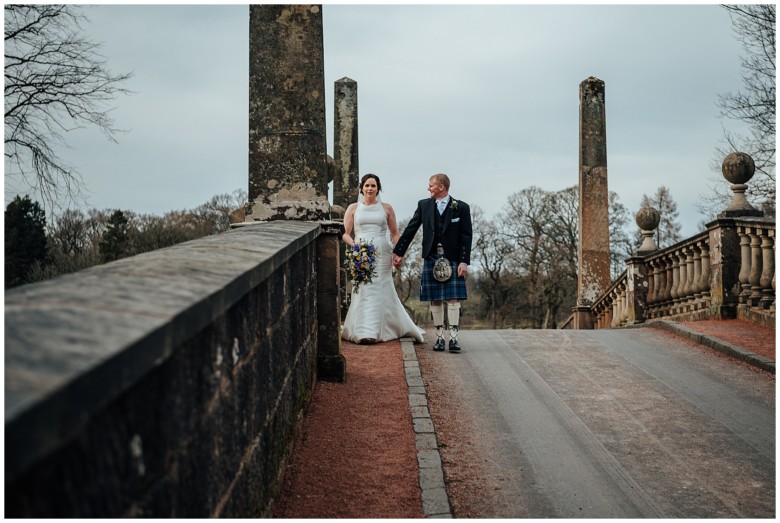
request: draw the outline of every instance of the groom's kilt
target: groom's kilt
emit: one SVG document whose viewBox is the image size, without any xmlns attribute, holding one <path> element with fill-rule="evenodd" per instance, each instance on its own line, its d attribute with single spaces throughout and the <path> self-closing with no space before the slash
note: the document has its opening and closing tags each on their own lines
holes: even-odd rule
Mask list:
<svg viewBox="0 0 780 523">
<path fill-rule="evenodd" d="M 467 295 L 465 278 L 457 276 L 457 264 L 451 261 L 452 271 L 452 276 L 447 282 L 439 282 L 433 276 L 433 267 L 435 263 L 435 259 L 431 258 L 425 258 L 421 280 L 420 301 L 432 301 L 456 299 L 465 300 Z"/>
</svg>

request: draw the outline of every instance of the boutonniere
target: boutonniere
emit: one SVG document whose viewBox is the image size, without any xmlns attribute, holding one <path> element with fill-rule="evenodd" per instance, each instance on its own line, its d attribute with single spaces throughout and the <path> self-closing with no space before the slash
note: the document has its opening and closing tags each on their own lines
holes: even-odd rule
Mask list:
<svg viewBox="0 0 780 523">
<path fill-rule="evenodd" d="M 454 211 L 457 210 L 458 205 L 458 201 L 455 199 L 453 198 L 452 197 L 449 206 L 449 208 Z"/>
</svg>

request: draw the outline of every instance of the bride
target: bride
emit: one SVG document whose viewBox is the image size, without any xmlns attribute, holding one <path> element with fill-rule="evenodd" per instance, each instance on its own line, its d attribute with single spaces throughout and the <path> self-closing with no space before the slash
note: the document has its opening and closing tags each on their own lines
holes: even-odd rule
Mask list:
<svg viewBox="0 0 780 523">
<path fill-rule="evenodd" d="M 358 343 L 374 343 L 410 336 L 417 342 L 423 342 L 424 331 L 416 326 L 404 308 L 397 295 L 391 273 L 392 250 L 399 237 L 395 214 L 391 205 L 383 203 L 379 195 L 381 184 L 379 177 L 373 174 L 366 174 L 361 178 L 359 202 L 351 204 L 346 211 L 344 219 L 345 232 L 342 239 L 350 248 L 356 241 L 372 242 L 377 249 L 376 262 L 376 273 L 371 282 L 361 283 L 359 291 L 352 289 L 351 302 L 342 329 L 342 339 Z M 353 225 L 355 233 L 353 241 L 352 233 Z"/>
</svg>

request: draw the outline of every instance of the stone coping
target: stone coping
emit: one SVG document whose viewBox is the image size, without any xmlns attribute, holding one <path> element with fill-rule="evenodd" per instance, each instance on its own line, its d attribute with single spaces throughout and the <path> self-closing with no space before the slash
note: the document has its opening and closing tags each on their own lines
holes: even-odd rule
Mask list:
<svg viewBox="0 0 780 523">
<path fill-rule="evenodd" d="M 6 483 L 33 461 L 72 434 L 104 406 L 169 357 L 177 347 L 215 320 L 320 234 L 320 224 L 311 222 L 276 221 L 259 223 L 98 266 L 43 282 L 11 289 L 5 293 L 5 391 Z"/>
<path fill-rule="evenodd" d="M 408 392 L 408 399 L 411 411 L 416 444 L 420 487 L 424 514 L 426 518 L 452 518 L 451 509 L 444 479 L 444 473 L 434 426 L 428 408 L 427 395 L 412 338 L 405 337 L 400 339 L 402 349 Z"/>
</svg>

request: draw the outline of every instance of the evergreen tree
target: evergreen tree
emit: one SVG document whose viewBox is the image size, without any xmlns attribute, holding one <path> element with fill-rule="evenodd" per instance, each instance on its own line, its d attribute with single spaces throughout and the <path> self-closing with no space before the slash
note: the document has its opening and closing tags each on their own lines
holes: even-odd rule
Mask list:
<svg viewBox="0 0 780 523">
<path fill-rule="evenodd" d="M 38 202 L 32 202 L 28 195 L 23 198 L 17 196 L 9 204 L 5 212 L 5 289 L 30 282 L 29 275 L 31 270 L 37 265 L 42 265 L 46 262 L 47 254 L 47 241 L 45 229 L 46 222 L 44 211 Z"/>
<path fill-rule="evenodd" d="M 104 263 L 116 260 L 126 256 L 128 251 L 129 243 L 129 223 L 127 218 L 121 210 L 116 210 L 109 219 L 106 230 L 103 234 L 99 243 L 101 259 Z"/>
<path fill-rule="evenodd" d="M 652 198 L 644 194 L 640 203 L 640 207 L 650 206 L 658 210 L 660 214 L 660 222 L 656 230 L 655 241 L 658 248 L 662 249 L 678 242 L 682 239 L 680 234 L 681 228 L 681 224 L 677 221 L 679 214 L 677 210 L 677 205 L 674 201 L 669 190 L 666 186 L 660 186 Z M 637 229 L 635 237 L 636 248 L 640 246 L 643 238 L 640 231 Z"/>
</svg>

